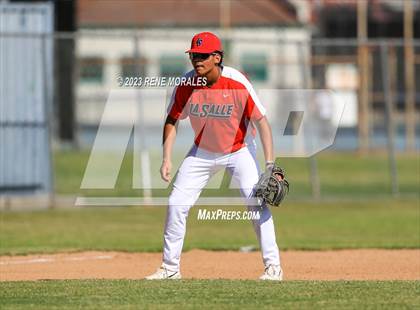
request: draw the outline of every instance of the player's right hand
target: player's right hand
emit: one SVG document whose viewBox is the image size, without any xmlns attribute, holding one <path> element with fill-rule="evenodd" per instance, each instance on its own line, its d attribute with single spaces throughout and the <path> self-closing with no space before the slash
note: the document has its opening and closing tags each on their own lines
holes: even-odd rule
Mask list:
<svg viewBox="0 0 420 310">
<path fill-rule="evenodd" d="M 168 160 L 164 160 L 163 159 L 162 164 L 160 169 L 161 177 L 164 181 L 169 182 L 171 181 L 171 171 L 172 163 Z"/>
</svg>

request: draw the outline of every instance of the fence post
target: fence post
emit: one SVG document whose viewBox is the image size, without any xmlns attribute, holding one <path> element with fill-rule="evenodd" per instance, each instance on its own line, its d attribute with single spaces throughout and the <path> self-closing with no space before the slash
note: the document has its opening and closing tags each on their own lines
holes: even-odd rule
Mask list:
<svg viewBox="0 0 420 310">
<path fill-rule="evenodd" d="M 317 159 L 315 155 L 309 157 L 310 171 L 310 182 L 312 186 L 312 194 L 313 198 L 317 200 L 320 199 L 321 193 L 320 179 L 319 179 Z M 306 66 L 307 64 L 305 60 L 305 54 L 303 48 L 303 43 L 298 41 L 298 52 L 300 61 L 299 61 L 302 79 L 302 85 L 305 91 L 311 89 L 311 68 L 307 69 Z M 310 66 L 310 61 L 309 64 Z"/>
<path fill-rule="evenodd" d="M 385 121 L 387 129 L 387 141 L 389 164 L 390 173 L 391 191 L 393 196 L 397 196 L 399 194 L 397 174 L 396 161 L 395 157 L 394 136 L 394 127 L 392 109 L 392 101 L 390 89 L 390 79 L 388 65 L 388 46 L 386 42 L 382 42 L 380 46 L 381 56 L 381 62 L 383 78 L 382 77 L 383 85 L 383 91 L 385 102 Z"/>
<path fill-rule="evenodd" d="M 53 106 L 52 98 L 47 94 L 51 94 L 49 90 L 52 86 L 48 84 L 51 83 L 50 76 L 49 72 L 47 72 L 48 65 L 47 56 L 47 37 L 45 33 L 40 36 L 41 43 L 42 65 L 42 72 L 43 82 L 42 84 L 43 88 L 44 112 L 44 135 L 48 149 L 46 150 L 47 162 L 49 166 L 49 171 L 43 173 L 49 173 L 46 177 L 48 181 L 47 187 L 48 203 L 48 208 L 54 208 L 56 205 L 56 197 L 55 193 L 54 172 L 53 157 L 52 142 L 52 135 L 51 122 L 50 120 L 53 114 L 52 112 Z M 49 39 L 54 40 L 52 36 L 50 36 Z"/>
<path fill-rule="evenodd" d="M 413 5 L 411 0 L 406 0 L 404 3 L 404 51 L 405 73 L 405 116 L 406 138 L 406 150 L 413 151 L 415 150 L 415 129 L 416 125 L 415 96 L 415 68 L 414 59 L 413 36 Z"/>
<path fill-rule="evenodd" d="M 361 153 L 365 153 L 368 151 L 369 143 L 369 120 L 370 116 L 369 97 L 369 82 L 368 78 L 369 74 L 369 50 L 366 41 L 368 36 L 367 27 L 368 2 L 359 0 L 357 3 L 357 22 L 358 44 L 358 71 L 359 75 L 358 120 L 359 149 Z"/>
<path fill-rule="evenodd" d="M 138 107 L 138 116 L 136 123 L 134 127 L 134 139 L 138 139 L 137 143 L 134 141 L 134 152 L 133 150 L 134 161 L 140 161 L 141 172 L 142 178 L 143 196 L 146 201 L 150 201 L 152 196 L 151 183 L 151 175 L 150 156 L 149 152 L 146 147 L 145 135 L 144 116 L 144 108 L 143 99 L 140 90 L 136 90 L 136 99 Z M 137 76 L 139 76 L 141 72 L 141 60 L 139 49 L 139 37 L 137 33 L 133 39 L 134 46 L 135 70 Z M 138 172 L 133 170 L 133 174 Z M 139 133 L 135 134 L 138 129 Z"/>
</svg>

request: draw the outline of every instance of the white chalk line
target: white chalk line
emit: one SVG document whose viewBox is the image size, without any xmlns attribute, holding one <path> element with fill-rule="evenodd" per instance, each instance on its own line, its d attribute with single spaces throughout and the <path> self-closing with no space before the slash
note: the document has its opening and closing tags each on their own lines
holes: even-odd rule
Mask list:
<svg viewBox="0 0 420 310">
<path fill-rule="evenodd" d="M 22 260 L 0 261 L 0 265 L 10 265 L 29 264 L 50 263 L 54 262 L 67 261 L 77 261 L 98 260 L 103 260 L 110 259 L 114 258 L 114 256 L 106 255 L 100 255 L 98 256 L 87 256 L 73 257 L 69 257 L 61 259 L 51 258 L 40 258 L 24 260 Z"/>
</svg>

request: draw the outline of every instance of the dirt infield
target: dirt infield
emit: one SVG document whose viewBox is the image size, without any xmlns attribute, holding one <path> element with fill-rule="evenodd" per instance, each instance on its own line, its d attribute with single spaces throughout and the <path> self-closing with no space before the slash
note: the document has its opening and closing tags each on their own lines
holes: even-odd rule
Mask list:
<svg viewBox="0 0 420 310">
<path fill-rule="evenodd" d="M 288 251 L 282 252 L 282 262 L 286 280 L 420 280 L 420 250 L 383 250 L 367 249 L 365 250 L 314 251 Z M 9 256 L 0 256 L 0 281 L 6 281 L 52 279 L 141 279 L 153 272 L 159 266 L 162 254 L 154 253 L 89 252 L 79 253 L 62 253 L 49 255 Z M 184 278 L 205 279 L 256 279 L 262 272 L 260 252 L 247 253 L 228 251 L 214 251 L 193 250 L 182 254 L 182 273 Z"/>
</svg>

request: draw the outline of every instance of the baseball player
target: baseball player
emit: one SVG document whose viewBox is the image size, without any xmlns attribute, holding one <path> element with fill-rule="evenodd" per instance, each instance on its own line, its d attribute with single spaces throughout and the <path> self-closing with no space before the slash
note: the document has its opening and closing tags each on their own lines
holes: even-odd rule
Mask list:
<svg viewBox="0 0 420 310">
<path fill-rule="evenodd" d="M 206 78 L 206 86 L 182 85 L 178 86 L 173 93 L 163 131 L 163 159 L 160 171 L 162 179 L 167 182 L 171 182 L 171 154 L 177 131 L 177 121 L 188 117 L 195 134 L 194 144 L 180 166 L 169 200 L 164 231 L 163 262 L 160 268 L 145 279 L 181 279 L 180 259 L 186 228 L 186 222 L 189 211 L 212 176 L 221 169 L 226 169 L 231 174 L 233 182 L 238 185 L 249 211 L 259 212 L 260 218 L 252 222 L 258 239 L 265 268 L 261 280 L 282 280 L 283 274 L 280 264 L 279 250 L 276 241 L 273 219 L 269 208 L 265 205 L 256 205 L 253 195 L 253 189 L 259 178 L 260 171 L 256 156 L 255 134 L 257 128 L 261 139 L 267 168 L 273 165 L 273 152 L 271 128 L 265 116 L 266 111 L 246 77 L 238 71 L 230 67 L 222 65 L 223 51 L 220 39 L 211 32 L 202 32 L 192 38 L 191 47 L 188 51 L 193 69 L 184 76 L 191 79 L 199 77 Z"/>
</svg>

